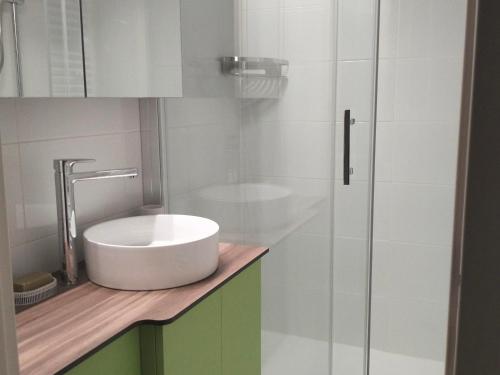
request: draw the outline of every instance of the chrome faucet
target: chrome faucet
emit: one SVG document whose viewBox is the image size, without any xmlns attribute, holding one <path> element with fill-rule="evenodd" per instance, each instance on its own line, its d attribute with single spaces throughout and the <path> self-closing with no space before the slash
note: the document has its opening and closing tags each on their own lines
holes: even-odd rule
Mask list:
<svg viewBox="0 0 500 375">
<path fill-rule="evenodd" d="M 106 170 L 86 172 L 74 172 L 73 169 L 76 164 L 94 162 L 94 159 L 60 159 L 54 161 L 58 223 L 59 249 L 63 262 L 63 273 L 65 281 L 69 284 L 75 284 L 78 280 L 78 263 L 75 245 L 75 240 L 77 235 L 74 192 L 74 186 L 76 182 L 80 181 L 127 177 L 136 177 L 139 171 L 135 168 Z"/>
</svg>

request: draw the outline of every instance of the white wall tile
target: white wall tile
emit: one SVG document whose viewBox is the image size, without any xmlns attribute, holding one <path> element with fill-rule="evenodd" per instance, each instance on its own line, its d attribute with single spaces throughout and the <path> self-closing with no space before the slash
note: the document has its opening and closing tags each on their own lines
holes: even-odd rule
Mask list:
<svg viewBox="0 0 500 375">
<path fill-rule="evenodd" d="M 139 130 L 138 103 L 137 99 L 61 99 L 57 100 L 49 99 L 25 99 L 16 103 L 17 110 L 19 141 L 24 142 L 52 139 L 115 133 L 120 132 Z"/>
<path fill-rule="evenodd" d="M 334 65 L 332 62 L 297 64 L 292 63 L 289 68 L 288 81 L 287 86 L 282 97 L 276 104 L 265 107 L 268 113 L 262 114 L 270 119 L 277 119 L 280 121 L 318 121 L 322 122 L 331 121 L 333 116 L 332 102 L 333 88 L 334 87 L 333 74 Z"/>
<path fill-rule="evenodd" d="M 380 20 L 379 43 L 379 56 L 383 59 L 397 57 L 398 37 L 399 4 L 400 0 L 380 0 Z"/>
<path fill-rule="evenodd" d="M 334 305 L 333 328 L 333 336 L 334 342 L 356 346 L 362 346 L 364 342 L 365 336 L 364 328 L 365 326 L 366 296 L 359 294 L 353 294 L 335 293 L 333 300 Z"/>
<path fill-rule="evenodd" d="M 391 240 L 392 224 L 392 215 L 391 211 L 392 199 L 392 182 L 377 182 L 375 183 L 374 196 L 374 233 L 373 235 L 375 240 Z"/>
<path fill-rule="evenodd" d="M 377 182 L 382 181 L 391 181 L 393 174 L 393 154 L 394 132 L 394 125 L 390 121 L 389 123 L 377 122 L 375 156 L 375 178 Z"/>
<path fill-rule="evenodd" d="M 334 193 L 334 237 L 347 237 L 365 239 L 368 235 L 368 207 L 369 189 L 368 182 L 360 182 L 354 181 L 348 186 L 344 186 L 342 181 L 336 179 Z"/>
<path fill-rule="evenodd" d="M 449 294 L 449 286 L 451 262 L 451 255 L 447 247 L 442 247 L 385 241 L 374 241 L 373 272 L 376 277 L 373 287 L 373 295 L 383 297 L 397 299 L 413 299 L 446 304 Z"/>
<path fill-rule="evenodd" d="M 294 216 L 297 215 L 296 209 L 302 209 L 307 208 L 309 213 L 313 213 L 313 217 L 301 226 L 298 230 L 301 234 L 323 236 L 329 236 L 331 230 L 331 226 L 330 185 L 331 187 L 330 179 L 313 179 L 297 177 L 261 176 L 251 176 L 245 172 L 245 182 L 252 182 L 263 183 L 281 186 L 290 190 L 292 195 L 291 210 Z M 303 211 L 298 213 L 303 216 Z"/>
<path fill-rule="evenodd" d="M 244 130 L 244 147 L 250 153 L 245 166 L 248 173 L 252 175 L 313 178 L 330 178 L 331 142 L 333 129 L 329 124 L 321 123 L 287 123 L 283 124 L 263 123 L 258 125 L 246 126 Z"/>
<path fill-rule="evenodd" d="M 430 82 L 431 64 L 429 60 L 425 59 L 402 59 L 397 61 L 397 67 L 395 93 L 395 119 L 399 121 L 419 121 L 432 120 L 433 115 L 430 111 L 430 101 L 433 100 L 430 89 Z"/>
<path fill-rule="evenodd" d="M 397 353 L 418 353 L 419 357 L 429 358 L 439 360 L 443 360 L 445 355 L 446 339 L 447 311 L 446 304 L 438 304 L 409 299 L 395 301 L 392 305 L 391 314 L 388 325 L 388 329 L 387 350 Z"/>
<path fill-rule="evenodd" d="M 371 302 L 371 318 L 370 337 L 372 350 L 375 350 L 387 347 L 388 335 L 388 326 L 392 308 L 391 301 L 387 298 L 372 295 Z M 370 365 L 370 371 L 373 371 L 373 365 Z"/>
<path fill-rule="evenodd" d="M 396 70 L 396 60 L 392 59 L 379 59 L 378 74 L 378 82 L 377 105 L 377 123 L 381 122 L 394 121 L 395 101 Z"/>
<path fill-rule="evenodd" d="M 282 28 L 281 13 L 279 8 L 272 8 L 270 9 L 263 9 L 248 11 L 246 14 L 246 34 L 245 38 L 246 42 L 245 55 L 259 57 L 263 56 L 271 58 L 281 58 L 281 44 Z"/>
<path fill-rule="evenodd" d="M 29 273 L 39 271 L 53 272 L 61 268 L 61 260 L 59 252 L 57 235 L 52 235 L 42 239 L 26 243 L 17 247 L 13 248 L 13 252 L 23 254 L 26 263 L 24 272 Z"/>
<path fill-rule="evenodd" d="M 263 263 L 263 283 L 270 288 L 263 288 L 263 324 L 265 328 L 302 336 L 325 340 L 328 336 L 329 317 L 328 317 L 330 293 L 329 287 L 330 267 L 330 255 L 328 237 L 294 234 L 282 242 L 273 247 L 273 254 L 266 258 Z"/>
<path fill-rule="evenodd" d="M 350 109 L 352 117 L 361 122 L 367 122 L 371 119 L 372 109 L 373 62 L 368 60 L 363 61 L 343 61 L 338 63 L 337 78 L 337 121 L 343 121 L 344 110 Z"/>
<path fill-rule="evenodd" d="M 338 60 L 345 60 L 373 59 L 373 55 L 375 42 L 375 28 L 374 24 L 375 16 L 375 4 L 374 0 L 339 0 L 338 4 L 339 10 L 338 20 L 339 24 L 338 29 Z"/>
<path fill-rule="evenodd" d="M 76 170 L 88 170 L 133 167 L 141 168 L 141 150 L 139 126 L 139 112 L 137 99 L 100 99 L 13 99 L 8 102 L 2 100 L 0 105 L 9 107 L 10 115 L 3 118 L 2 127 L 6 130 L 11 143 L 2 145 L 3 164 L 5 175 L 9 236 L 15 275 L 37 270 L 52 271 L 59 267 L 59 262 L 56 236 L 57 230 L 53 160 L 57 158 L 96 158 L 96 163 L 78 166 Z M 132 179 L 77 183 L 75 190 L 78 223 L 81 229 L 85 224 L 121 214 L 126 214 L 142 204 L 142 176 Z"/>
<path fill-rule="evenodd" d="M 331 12 L 320 7 L 321 8 L 301 8 L 287 9 L 284 11 L 283 50 L 283 58 L 293 62 L 316 61 L 328 61 L 332 60 L 333 56 L 332 44 L 333 40 L 333 31 L 332 16 Z"/>
<path fill-rule="evenodd" d="M 169 195 L 174 196 L 184 192 L 185 193 L 191 190 L 189 177 L 190 159 L 190 148 L 189 129 L 185 128 L 169 128 L 166 136 L 168 144 L 167 151 L 167 161 L 168 165 L 167 170 L 168 191 Z"/>
<path fill-rule="evenodd" d="M 108 136 L 90 137 L 21 144 L 21 165 L 25 199 L 26 228 L 29 233 L 29 238 L 33 240 L 50 235 L 56 232 L 56 222 L 55 191 L 53 169 L 53 160 L 60 158 L 96 158 L 96 163 L 83 164 L 77 167 L 80 171 L 89 170 L 134 167 L 140 168 L 142 166 L 128 164 L 128 156 L 130 152 L 135 151 L 140 155 L 140 143 L 136 144 L 136 149 L 127 149 L 124 135 L 110 135 Z M 141 185 L 141 179 L 115 179 L 110 181 L 80 182 L 75 187 L 75 196 L 77 208 L 77 218 L 83 222 L 103 218 L 107 215 L 116 213 L 138 205 L 138 199 L 125 195 L 125 183 Z"/>
<path fill-rule="evenodd" d="M 18 144 L 2 145 L 2 157 L 5 195 L 6 197 L 6 207 L 9 245 L 12 247 L 19 245 L 25 242 L 25 237 L 24 233 L 25 229 L 24 199 L 23 194 L 23 187 L 21 177 L 21 165 Z"/>
<path fill-rule="evenodd" d="M 411 0 L 400 0 L 399 30 L 398 47 L 398 56 L 403 58 L 412 57 L 427 57 L 431 50 L 432 29 L 431 24 L 432 6 L 433 0 L 421 0 L 417 1 Z"/>
<path fill-rule="evenodd" d="M 271 8 L 279 8 L 281 5 L 282 0 L 242 0 L 241 2 L 243 10 L 249 10 Z"/>
<path fill-rule="evenodd" d="M 1 144 L 5 144 L 14 143 L 18 141 L 17 125 L 16 118 L 16 105 L 15 107 L 16 100 L 12 99 L 2 98 L 0 101 L 0 130 Z"/>
<path fill-rule="evenodd" d="M 334 278 L 334 289 L 335 293 L 357 294 L 362 295 L 366 293 L 367 279 L 368 245 L 367 239 L 360 239 L 340 237 L 335 237 L 334 242 L 334 268 L 333 272 Z"/>
<path fill-rule="evenodd" d="M 429 94 L 430 98 L 429 109 L 431 117 L 434 121 L 440 121 L 458 124 L 460 117 L 461 91 L 462 84 L 462 57 L 457 58 L 433 59 L 430 69 L 430 90 Z"/>
<path fill-rule="evenodd" d="M 458 136 L 459 130 L 458 123 L 449 124 L 429 123 L 399 123 L 393 127 L 393 155 L 392 160 L 394 181 L 401 182 L 426 183 L 441 185 L 454 185 L 456 177 L 456 166 L 458 151 Z"/>
<path fill-rule="evenodd" d="M 190 127 L 190 145 L 191 153 L 190 157 L 191 163 L 191 167 L 189 171 L 191 187 L 194 189 L 213 184 L 219 183 L 226 180 L 226 171 L 231 169 L 231 163 L 236 155 L 230 150 L 230 146 L 232 139 L 232 133 L 228 133 L 225 127 L 211 126 Z"/>
<path fill-rule="evenodd" d="M 392 188 L 391 213 L 391 238 L 396 241 L 431 244 L 436 245 L 447 246 L 451 246 L 453 219 L 454 197 L 454 188 L 443 186 L 400 184 L 393 184 Z"/>
<path fill-rule="evenodd" d="M 331 0 L 283 0 L 281 1 L 283 9 L 284 8 L 290 8 L 307 7 L 311 8 L 316 7 L 322 7 L 325 9 L 327 9 L 332 6 L 332 4 Z M 275 1 L 276 0 L 272 0 L 271 2 Z M 248 0 L 251 1 L 255 1 L 253 0 Z"/>
<path fill-rule="evenodd" d="M 11 262 L 12 266 L 13 277 L 15 278 L 20 277 L 29 273 L 29 269 L 35 264 L 31 260 L 28 253 L 26 251 L 26 247 L 24 244 L 16 247 L 10 247 Z"/>
<path fill-rule="evenodd" d="M 168 127 L 177 127 L 193 125 L 216 124 L 221 124 L 223 123 L 237 127 L 239 123 L 240 109 L 240 102 L 234 99 L 214 98 L 186 98 L 178 99 L 171 98 L 165 100 L 166 110 L 166 122 Z"/>
<path fill-rule="evenodd" d="M 467 8 L 465 0 L 434 0 L 431 4 L 432 13 L 431 18 L 431 24 L 432 36 L 431 40 L 432 56 L 437 57 L 462 57 L 462 53 L 464 46 L 464 36 L 465 32 L 464 23 Z"/>
</svg>

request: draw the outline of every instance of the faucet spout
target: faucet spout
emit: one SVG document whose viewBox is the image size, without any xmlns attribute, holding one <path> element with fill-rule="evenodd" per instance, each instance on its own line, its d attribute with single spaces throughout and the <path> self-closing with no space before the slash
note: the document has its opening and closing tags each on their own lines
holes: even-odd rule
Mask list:
<svg viewBox="0 0 500 375">
<path fill-rule="evenodd" d="M 121 178 L 128 177 L 133 178 L 138 176 L 138 170 L 135 168 L 128 168 L 126 169 L 117 169 L 97 171 L 86 172 L 72 173 L 71 176 L 71 181 L 74 183 L 80 181 L 97 180 L 102 179 Z"/>
<path fill-rule="evenodd" d="M 58 223 L 59 246 L 63 267 L 63 273 L 65 280 L 68 284 L 75 284 L 78 280 L 78 265 L 75 242 L 77 236 L 76 217 L 74 194 L 74 186 L 76 182 L 105 179 L 130 177 L 131 178 L 138 176 L 138 168 L 115 169 L 86 172 L 74 172 L 73 169 L 76 164 L 96 161 L 92 159 L 60 159 L 54 161 Z"/>
</svg>

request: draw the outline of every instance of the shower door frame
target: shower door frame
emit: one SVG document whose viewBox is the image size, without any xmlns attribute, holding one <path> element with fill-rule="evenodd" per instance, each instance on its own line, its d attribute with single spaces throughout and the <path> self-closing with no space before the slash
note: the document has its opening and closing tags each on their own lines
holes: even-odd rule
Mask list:
<svg viewBox="0 0 500 375">
<path fill-rule="evenodd" d="M 373 255 L 374 214 L 375 184 L 376 139 L 377 121 L 379 59 L 380 21 L 380 8 L 381 0 L 375 0 L 374 7 L 374 24 L 373 59 L 372 104 L 371 112 L 373 125 L 370 129 L 370 147 L 369 158 L 370 156 L 369 181 L 370 186 L 369 193 L 368 220 L 368 230 L 367 249 L 368 253 L 366 269 L 366 283 L 365 330 L 365 341 L 363 371 L 365 375 L 369 375 L 370 371 L 371 332 L 372 296 Z"/>
<path fill-rule="evenodd" d="M 447 344 L 445 363 L 445 375 L 455 375 L 457 370 L 457 360 L 461 294 L 462 271 L 463 265 L 463 252 L 465 229 L 465 221 L 469 159 L 469 154 L 472 120 L 475 67 L 476 44 L 479 8 L 479 0 L 468 0 L 467 5 L 463 79 L 460 120 L 458 156 L 453 235 L 452 254 L 448 323 Z"/>
</svg>

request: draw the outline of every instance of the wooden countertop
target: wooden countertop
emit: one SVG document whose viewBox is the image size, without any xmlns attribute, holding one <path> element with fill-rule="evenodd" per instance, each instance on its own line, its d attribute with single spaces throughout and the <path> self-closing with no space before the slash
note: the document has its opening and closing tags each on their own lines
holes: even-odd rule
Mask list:
<svg viewBox="0 0 500 375">
<path fill-rule="evenodd" d="M 97 350 L 119 335 L 142 323 L 165 324 L 170 323 L 241 271 L 267 253 L 268 249 L 260 247 L 254 247 L 229 244 L 220 244 L 220 261 L 218 270 L 210 277 L 197 283 L 182 287 L 165 290 L 144 292 L 121 291 L 106 288 L 87 282 L 79 286 L 16 315 L 19 358 L 21 375 L 47 375 L 60 372 Z"/>
</svg>

